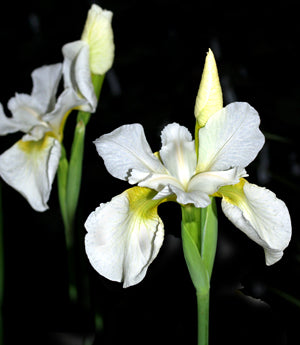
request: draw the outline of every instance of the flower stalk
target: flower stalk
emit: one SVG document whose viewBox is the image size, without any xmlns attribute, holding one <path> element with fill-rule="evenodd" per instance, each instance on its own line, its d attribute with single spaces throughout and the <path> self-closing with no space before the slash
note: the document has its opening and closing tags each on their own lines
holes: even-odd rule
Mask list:
<svg viewBox="0 0 300 345">
<path fill-rule="evenodd" d="M 198 345 L 207 345 L 209 336 L 209 302 L 210 282 L 214 261 L 217 243 L 217 238 L 218 226 L 215 199 L 212 199 L 212 202 L 206 209 L 196 208 L 192 205 L 182 206 L 182 238 L 184 255 L 189 272 L 196 291 L 198 320 Z"/>
<path fill-rule="evenodd" d="M 77 123 L 75 127 L 69 162 L 65 150 L 62 144 L 62 152 L 58 170 L 58 190 L 59 200 L 65 231 L 65 237 L 68 256 L 69 286 L 69 297 L 71 302 L 76 302 L 78 298 L 78 291 L 76 282 L 75 265 L 74 239 L 75 235 L 74 225 L 79 197 L 81 184 L 82 170 L 82 166 L 84 151 L 84 146 L 86 127 L 90 119 L 91 112 L 79 111 L 77 117 Z M 105 75 L 92 75 L 92 81 L 95 93 L 98 101 L 100 95 Z"/>
<path fill-rule="evenodd" d="M 0 345 L 4 345 L 4 336 L 3 315 L 3 311 L 4 291 L 4 249 L 3 222 L 2 201 L 2 187 L 0 182 Z"/>
</svg>

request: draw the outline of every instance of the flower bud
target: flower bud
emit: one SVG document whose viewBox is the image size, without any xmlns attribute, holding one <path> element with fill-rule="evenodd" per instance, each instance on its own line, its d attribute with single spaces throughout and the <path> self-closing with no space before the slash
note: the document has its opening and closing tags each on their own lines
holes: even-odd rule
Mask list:
<svg viewBox="0 0 300 345">
<path fill-rule="evenodd" d="M 87 42 L 89 46 L 89 56 L 91 72 L 94 74 L 105 74 L 111 67 L 113 62 L 114 56 L 114 52 L 113 31 L 111 26 L 111 22 L 113 14 L 111 11 L 104 10 L 94 3 L 88 13 L 87 19 L 85 25 L 82 35 L 81 40 Z"/>
<path fill-rule="evenodd" d="M 195 108 L 194 112 L 200 128 L 204 126 L 211 115 L 223 108 L 223 102 L 221 86 L 219 80 L 217 68 L 213 52 L 209 49 L 205 62 L 201 81 L 196 99 Z"/>
</svg>

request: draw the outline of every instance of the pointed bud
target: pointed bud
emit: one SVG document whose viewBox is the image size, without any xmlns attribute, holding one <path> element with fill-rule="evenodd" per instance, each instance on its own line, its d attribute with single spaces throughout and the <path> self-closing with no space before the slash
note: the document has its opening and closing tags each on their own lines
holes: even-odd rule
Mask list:
<svg viewBox="0 0 300 345">
<path fill-rule="evenodd" d="M 114 51 L 113 32 L 111 24 L 113 13 L 109 11 L 103 9 L 94 3 L 88 13 L 87 19 L 85 25 L 82 35 L 81 40 L 86 42 L 89 46 L 89 55 L 91 72 L 94 74 L 105 74 L 111 67 L 113 62 L 114 56 Z"/>
<path fill-rule="evenodd" d="M 201 81 L 196 100 L 195 107 L 195 116 L 197 120 L 200 127 L 204 126 L 211 115 L 223 108 L 223 102 L 221 86 L 219 80 L 217 68 L 213 52 L 209 49 L 208 53 L 206 58 Z"/>
</svg>

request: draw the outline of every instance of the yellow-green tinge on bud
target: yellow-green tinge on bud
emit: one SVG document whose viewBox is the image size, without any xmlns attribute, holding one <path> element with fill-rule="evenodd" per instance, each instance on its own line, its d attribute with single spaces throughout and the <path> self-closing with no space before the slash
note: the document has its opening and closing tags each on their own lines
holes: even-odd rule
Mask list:
<svg viewBox="0 0 300 345">
<path fill-rule="evenodd" d="M 94 3 L 90 8 L 82 35 L 81 40 L 87 42 L 89 46 L 89 55 L 91 72 L 94 74 L 102 75 L 106 73 L 111 67 L 114 59 L 114 49 L 113 32 L 111 24 L 113 13 L 110 11 L 104 10 Z"/>
<path fill-rule="evenodd" d="M 194 113 L 200 128 L 204 126 L 211 115 L 223 108 L 223 102 L 222 91 L 219 79 L 218 72 L 215 59 L 212 51 L 209 49 L 205 62 L 202 77 L 199 88 L 196 100 Z"/>
</svg>

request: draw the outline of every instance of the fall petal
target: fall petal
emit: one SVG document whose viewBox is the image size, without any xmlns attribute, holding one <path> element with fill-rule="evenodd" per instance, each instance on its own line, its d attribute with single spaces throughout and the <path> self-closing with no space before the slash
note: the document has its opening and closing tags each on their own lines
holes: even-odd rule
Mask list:
<svg viewBox="0 0 300 345">
<path fill-rule="evenodd" d="M 52 185 L 59 162 L 61 149 L 60 144 L 57 140 L 47 135 L 46 137 L 38 141 L 26 141 L 20 140 L 0 156 L 0 174 L 4 181 L 24 196 L 32 207 L 37 211 L 45 211 L 48 207 L 47 202 L 49 198 Z"/>
<path fill-rule="evenodd" d="M 163 223 L 157 214 L 157 207 L 159 202 L 151 200 L 154 192 L 146 188 L 134 187 L 113 198 L 110 202 L 103 204 L 90 214 L 85 223 L 87 234 L 85 240 L 85 246 L 87 255 L 91 264 L 98 273 L 109 279 L 114 281 L 123 282 L 123 286 L 126 287 L 137 284 L 143 279 L 150 264 L 154 260 L 158 253 L 163 241 L 164 235 Z"/>
<path fill-rule="evenodd" d="M 222 204 L 222 208 L 226 216 L 232 221 L 234 225 L 242 231 L 251 239 L 263 247 L 265 252 L 266 264 L 270 265 L 280 260 L 283 254 L 283 250 L 287 247 L 291 237 L 291 222 L 288 210 L 284 202 L 276 197 L 274 193 L 267 189 L 244 181 L 235 186 L 229 186 L 221 188 L 219 192 L 223 195 Z"/>
</svg>

